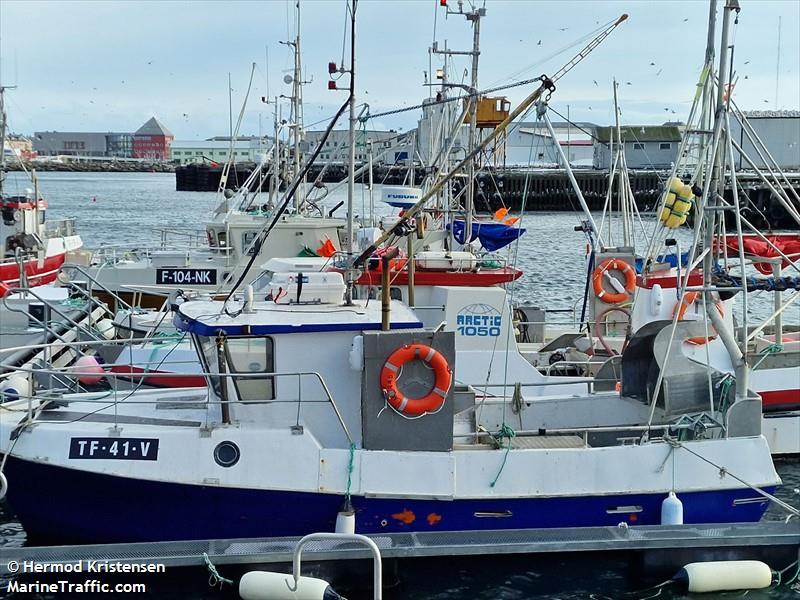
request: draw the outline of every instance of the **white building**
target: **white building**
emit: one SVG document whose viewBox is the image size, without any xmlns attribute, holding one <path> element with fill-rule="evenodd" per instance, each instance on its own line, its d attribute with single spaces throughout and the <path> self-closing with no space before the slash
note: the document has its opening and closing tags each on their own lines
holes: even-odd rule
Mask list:
<svg viewBox="0 0 800 600">
<path fill-rule="evenodd" d="M 752 127 L 779 166 L 783 169 L 792 170 L 800 170 L 800 110 L 785 110 L 783 111 L 745 111 L 745 116 Z M 765 164 L 740 126 L 737 120 L 731 117 L 732 136 L 758 168 L 764 168 Z M 736 152 L 736 168 L 741 169 L 749 169 L 753 168 Z"/>
<path fill-rule="evenodd" d="M 205 140 L 188 141 L 176 140 L 171 143 L 170 159 L 179 164 L 209 162 L 224 163 L 228 158 L 230 150 L 230 143 L 229 138 L 222 138 L 218 137 Z M 260 162 L 262 155 L 269 150 L 272 141 L 265 138 L 253 137 L 243 138 L 239 137 L 234 143 L 234 162 Z"/>
<path fill-rule="evenodd" d="M 513 126 L 505 141 L 505 166 L 555 167 L 560 165 L 556 142 L 573 167 L 592 168 L 594 154 L 593 137 L 597 125 L 590 123 L 552 123 L 555 134 L 555 142 L 550 134 L 544 122 L 521 122 Z"/>
<path fill-rule="evenodd" d="M 356 163 L 362 163 L 368 161 L 369 144 L 372 144 L 373 159 L 376 164 L 392 164 L 410 158 L 410 147 L 408 141 L 409 134 L 399 132 L 392 130 L 386 131 L 357 129 L 356 134 L 356 142 L 355 159 Z M 349 146 L 348 142 L 349 132 L 345 130 L 333 130 L 326 140 L 317 160 L 321 162 L 346 163 L 349 159 Z M 325 131 L 306 131 L 304 149 L 306 158 L 316 149 Z"/>
</svg>

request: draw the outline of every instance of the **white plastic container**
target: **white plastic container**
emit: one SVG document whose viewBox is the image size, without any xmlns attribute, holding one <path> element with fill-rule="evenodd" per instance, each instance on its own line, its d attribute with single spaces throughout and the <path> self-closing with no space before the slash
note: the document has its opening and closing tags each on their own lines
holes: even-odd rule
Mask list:
<svg viewBox="0 0 800 600">
<path fill-rule="evenodd" d="M 343 302 L 345 291 L 345 286 L 342 274 L 337 272 L 315 273 L 274 273 L 267 290 L 268 297 L 274 302 L 278 304 L 308 303 L 313 304 L 339 304 Z M 302 286 L 299 285 L 302 277 Z M 298 289 L 301 290 L 298 298 Z"/>
<path fill-rule="evenodd" d="M 452 270 L 465 271 L 472 271 L 477 267 L 478 261 L 477 257 L 470 252 L 462 251 L 447 252 L 441 251 L 424 251 L 416 254 L 416 266 L 426 270 L 433 270 L 448 271 Z"/>
</svg>

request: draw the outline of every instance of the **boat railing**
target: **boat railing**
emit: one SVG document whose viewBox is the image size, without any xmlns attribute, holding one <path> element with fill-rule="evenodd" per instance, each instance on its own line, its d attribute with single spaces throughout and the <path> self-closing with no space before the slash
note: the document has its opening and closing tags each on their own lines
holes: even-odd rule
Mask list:
<svg viewBox="0 0 800 600">
<path fill-rule="evenodd" d="M 49 401 L 64 402 L 64 394 L 82 393 L 74 402 L 103 405 L 90 413 L 113 411 L 113 426 L 117 427 L 123 422 L 118 411 L 119 405 L 158 405 L 164 402 L 163 388 L 157 397 L 150 398 L 134 395 L 145 382 L 156 385 L 159 378 L 176 377 L 174 372 L 148 371 L 152 366 L 161 367 L 164 361 L 154 361 L 137 362 L 138 367 L 147 366 L 143 372 L 124 372 L 131 364 L 126 362 L 102 364 L 103 371 L 87 371 L 84 367 L 70 366 L 58 368 L 33 365 L 21 367 L 12 372 L 0 374 L 0 384 L 7 377 L 24 375 L 32 384 L 34 377 L 46 376 L 51 381 L 72 382 L 73 387 L 52 388 L 18 396 L 26 408 L 17 410 L 27 413 L 29 422 L 35 422 L 40 411 Z M 243 406 L 297 404 L 298 408 L 290 428 L 294 431 L 302 432 L 301 410 L 304 403 L 329 404 L 348 442 L 352 445 L 353 439 L 330 389 L 322 375 L 315 371 L 260 373 L 228 373 L 192 371 L 191 375 L 207 378 L 273 380 L 277 378 L 296 378 L 298 383 L 298 398 L 280 399 L 247 400 L 220 397 L 209 388 L 177 388 L 184 392 L 203 390 L 203 398 L 191 398 L 193 403 L 205 406 Z M 654 437 L 653 433 L 660 432 L 725 430 L 724 424 L 702 412 L 698 415 L 684 415 L 670 423 L 604 425 L 554 428 L 514 431 L 515 437 L 580 435 L 588 445 L 588 435 L 602 433 L 631 433 L 635 435 L 623 439 L 635 443 Z M 478 411 L 488 401 L 496 400 L 515 405 L 514 388 L 558 387 L 566 385 L 585 384 L 590 393 L 593 388 L 593 378 L 571 378 L 566 380 L 523 383 L 491 384 L 481 391 L 469 386 L 476 395 L 475 405 L 461 412 Z M 324 398 L 305 400 L 302 391 L 303 379 L 313 379 L 324 393 Z M 107 383 L 98 391 L 80 391 L 79 378 L 102 376 Z M 492 434 L 487 430 L 452 434 L 455 439 L 469 438 L 475 440 Z M 94 341 L 65 342 L 64 346 L 83 349 L 103 343 Z M 29 345 L 0 351 L 0 355 L 25 348 L 41 348 L 46 345 Z M 554 396 L 523 397 L 522 402 L 549 400 Z M 47 418 L 47 423 L 59 423 L 50 412 Z M 128 343 L 128 340 L 111 340 L 104 343 Z M 195 361 L 169 361 L 174 365 Z M 504 391 L 500 394 L 493 393 L 498 388 Z M 108 370 L 118 368 L 117 372 Z"/>
<path fill-rule="evenodd" d="M 302 430 L 301 422 L 302 404 L 324 403 L 330 405 L 349 443 L 353 443 L 353 439 L 330 389 L 323 376 L 318 371 L 295 371 L 264 373 L 225 373 L 196 370 L 190 372 L 158 371 L 165 363 L 172 367 L 198 364 L 195 360 L 169 360 L 167 364 L 164 358 L 154 356 L 146 361 L 126 362 L 107 362 L 100 365 L 102 371 L 74 365 L 59 367 L 34 365 L 17 367 L 12 371 L 0 375 L 0 384 L 6 378 L 14 375 L 27 377 L 32 389 L 34 378 L 44 377 L 70 383 L 65 387 L 37 392 L 20 398 L 26 398 L 29 418 L 33 418 L 36 408 L 34 402 L 60 401 L 65 393 L 80 393 L 80 379 L 100 377 L 107 382 L 97 398 L 81 398 L 80 402 L 103 404 L 114 410 L 114 427 L 118 425 L 118 405 L 124 401 L 125 405 L 163 403 L 162 397 L 146 400 L 130 397 L 143 385 L 158 385 L 158 381 L 179 376 L 189 376 L 206 379 L 274 381 L 279 378 L 297 379 L 297 398 L 282 399 L 244 400 L 237 398 L 218 397 L 210 392 L 202 402 L 206 405 L 238 405 L 242 406 L 298 404 L 293 430 Z M 152 339 L 143 343 L 129 340 L 105 340 L 63 341 L 59 349 L 73 348 L 82 356 L 92 347 L 117 345 L 150 347 L 156 343 Z M 309 379 L 316 382 L 324 397 L 320 399 L 304 399 L 303 381 Z M 40 350 L 46 348 L 48 344 L 31 344 L 0 350 L 0 357 L 23 350 Z M 168 344 L 181 340 L 165 339 L 159 341 Z M 126 356 L 124 348 L 120 356 Z M 190 388 L 172 388 L 177 390 Z M 134 367 L 141 370 L 133 371 Z"/>
<path fill-rule="evenodd" d="M 100 282 L 81 265 L 70 263 L 65 263 L 61 265 L 60 270 L 66 274 L 70 272 L 77 272 L 84 278 L 88 289 L 85 289 L 80 285 L 78 280 L 71 278 L 70 287 L 73 292 L 83 297 L 88 301 L 97 302 L 94 295 L 97 291 L 105 293 L 114 299 L 118 308 L 123 308 L 130 311 L 135 311 L 134 307 L 124 300 L 115 292 Z M 115 315 L 104 303 L 103 306 L 112 320 Z"/>
<path fill-rule="evenodd" d="M 179 240 L 180 245 L 187 246 L 191 249 L 204 248 L 208 247 L 208 239 L 206 230 L 200 229 L 178 228 L 156 228 L 155 232 L 159 234 L 161 247 L 165 249 L 174 246 L 174 241 Z"/>
<path fill-rule="evenodd" d="M 75 218 L 63 218 L 61 219 L 48 219 L 45 223 L 45 232 L 47 236 L 52 238 L 61 237 L 66 237 L 75 235 L 77 230 Z"/>
<path fill-rule="evenodd" d="M 616 438 L 624 445 L 639 444 L 649 441 L 664 442 L 677 432 L 698 431 L 697 423 L 684 420 L 668 423 L 660 423 L 649 425 L 621 425 L 577 427 L 529 430 L 514 430 L 514 437 L 575 436 L 580 436 L 585 446 L 589 446 L 589 436 L 593 434 L 629 433 L 634 435 Z M 459 439 L 466 439 L 474 441 L 490 436 L 495 437 L 488 431 L 476 431 L 474 432 L 455 433 L 453 437 Z M 724 432 L 724 426 L 715 420 L 712 425 L 704 424 L 702 429 L 704 433 L 714 429 Z M 660 436 L 656 435 L 661 432 Z"/>
<path fill-rule="evenodd" d="M 166 252 L 180 253 L 188 256 L 190 252 L 204 251 L 216 253 L 226 256 L 232 254 L 235 249 L 231 246 L 219 246 L 211 248 L 206 245 L 199 244 L 195 246 L 162 244 L 162 242 L 147 244 L 133 242 L 129 243 L 111 245 L 103 244 L 94 250 L 92 256 L 92 263 L 97 266 L 108 265 L 126 261 L 136 261 L 144 259 L 159 258 L 159 254 Z"/>
<path fill-rule="evenodd" d="M 34 288 L 11 288 L 2 299 L 3 306 L 10 312 L 20 313 L 26 316 L 29 322 L 33 322 L 44 332 L 68 345 L 73 342 L 66 339 L 53 325 L 58 324 L 66 324 L 75 330 L 86 335 L 91 339 L 102 343 L 107 341 L 98 330 L 74 319 L 69 313 L 77 308 L 73 305 L 66 306 L 60 302 L 55 302 L 51 299 L 43 298 Z M 23 296 L 32 297 L 45 307 L 42 320 L 32 313 L 26 307 L 8 303 L 16 297 Z M 106 305 L 87 294 L 82 308 L 87 307 L 81 311 L 86 314 L 92 313 L 98 308 L 108 317 L 113 318 L 113 314 Z M 57 321 L 52 318 L 53 312 L 64 321 Z M 45 343 L 41 349 L 45 349 L 50 345 Z M 6 354 L 5 348 L 0 354 Z"/>
</svg>

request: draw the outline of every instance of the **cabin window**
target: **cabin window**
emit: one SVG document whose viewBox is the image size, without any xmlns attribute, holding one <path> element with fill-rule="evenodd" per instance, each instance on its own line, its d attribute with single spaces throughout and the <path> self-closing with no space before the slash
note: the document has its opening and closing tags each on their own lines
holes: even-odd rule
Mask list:
<svg viewBox="0 0 800 600">
<path fill-rule="evenodd" d="M 195 339 L 195 345 L 200 348 L 199 356 L 201 360 L 203 371 L 210 374 L 218 372 L 218 362 L 216 344 L 214 338 L 197 336 Z M 221 387 L 221 377 L 214 375 L 209 375 L 208 378 L 212 388 L 217 397 L 222 398 Z"/>
<path fill-rule="evenodd" d="M 272 337 L 228 337 L 225 341 L 225 348 L 229 369 L 232 374 L 247 375 L 269 374 L 274 372 L 274 350 Z M 250 401 L 261 401 L 274 399 L 274 381 L 272 377 L 234 377 L 233 380 L 240 400 L 245 402 Z"/>
<path fill-rule="evenodd" d="M 40 225 L 44 225 L 46 217 L 45 216 L 45 210 L 40 209 L 38 213 L 38 221 Z"/>
<path fill-rule="evenodd" d="M 644 143 L 634 143 L 633 145 L 633 149 L 636 150 L 644 150 Z"/>
<path fill-rule="evenodd" d="M 225 232 L 221 232 L 221 231 L 217 234 L 218 246 L 222 249 L 227 249 L 227 233 Z"/>
<path fill-rule="evenodd" d="M 671 143 L 660 143 L 659 146 L 660 150 L 670 150 L 671 148 Z"/>
</svg>

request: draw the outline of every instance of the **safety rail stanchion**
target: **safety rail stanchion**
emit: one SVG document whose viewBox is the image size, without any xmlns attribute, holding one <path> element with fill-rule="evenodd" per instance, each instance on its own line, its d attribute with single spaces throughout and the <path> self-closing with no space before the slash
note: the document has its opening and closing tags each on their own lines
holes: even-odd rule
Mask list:
<svg viewBox="0 0 800 600">
<path fill-rule="evenodd" d="M 313 533 L 305 536 L 298 541 L 293 554 L 293 576 L 296 588 L 300 579 L 301 557 L 304 546 L 310 542 L 322 540 L 355 542 L 367 546 L 372 553 L 373 557 L 373 596 L 374 600 L 382 600 L 382 561 L 380 551 L 374 541 L 368 537 L 359 534 L 339 533 Z"/>
</svg>

